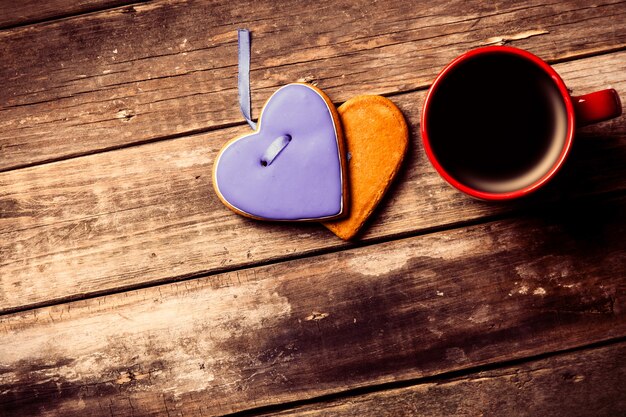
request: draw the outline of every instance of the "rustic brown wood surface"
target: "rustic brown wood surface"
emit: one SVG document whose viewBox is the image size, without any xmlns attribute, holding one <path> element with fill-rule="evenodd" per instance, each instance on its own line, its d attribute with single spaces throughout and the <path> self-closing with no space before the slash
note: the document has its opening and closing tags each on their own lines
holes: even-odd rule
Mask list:
<svg viewBox="0 0 626 417">
<path fill-rule="evenodd" d="M 421 146 L 419 118 L 426 89 L 440 68 L 460 53 L 485 44 L 509 44 L 530 50 L 553 64 L 575 95 L 612 87 L 626 98 L 626 3 L 617 1 L 499 2 L 459 1 L 407 2 L 321 1 L 304 7 L 296 1 L 95 1 L 0 2 L 0 154 L 0 416 L 65 416 L 332 415 L 513 415 L 614 416 L 626 414 L 626 308 L 626 221 L 626 116 L 579 130 L 571 158 L 553 183 L 529 200 L 497 205 L 470 199 L 446 185 L 427 162 Z M 213 194 L 210 171 L 217 152 L 225 141 L 249 130 L 239 114 L 236 85 L 236 33 L 240 26 L 253 30 L 252 82 L 254 115 L 277 86 L 294 81 L 313 81 L 339 103 L 357 94 L 386 94 L 403 110 L 412 131 L 409 156 L 391 191 L 356 243 L 344 243 L 318 224 L 280 225 L 243 219 L 225 208 Z"/>
<path fill-rule="evenodd" d="M 593 350 L 562 355 L 539 361 L 482 372 L 452 379 L 426 383 L 411 387 L 303 407 L 270 415 L 311 417 L 318 416 L 338 417 L 351 416 L 399 417 L 404 416 L 450 416 L 454 415 L 471 416 L 562 416 L 575 417 L 580 416 L 613 417 L 622 415 L 626 407 L 626 366 L 626 344 L 622 343 Z"/>
<path fill-rule="evenodd" d="M 119 411 L 131 406 L 149 413 L 216 414 L 317 396 L 360 386 L 427 376 L 626 336 L 625 282 L 626 264 L 623 214 L 626 208 L 626 198 L 590 204 L 566 205 L 509 220 L 442 232 L 204 278 L 38 309 L 0 318 L 0 356 L 3 360 L 0 388 L 2 405 L 14 414 L 28 414 L 37 409 L 43 415 L 109 415 L 109 407 Z"/>
<path fill-rule="evenodd" d="M 624 3 L 604 0 L 590 5 L 588 1 L 552 2 L 534 0 L 522 4 L 510 1 L 491 2 L 461 0 L 429 2 L 386 1 L 364 5 L 350 0 L 330 0 L 303 7 L 300 2 L 253 1 L 249 2 L 190 2 L 171 0 L 118 9 L 36 27 L 18 28 L 0 33 L 0 54 L 7 65 L 0 66 L 0 79 L 8 80 L 0 91 L 0 170 L 162 138 L 212 129 L 241 122 L 237 102 L 235 29 L 243 25 L 254 31 L 252 72 L 255 115 L 268 96 L 280 85 L 298 80 L 314 81 L 338 102 L 359 94 L 397 93 L 427 86 L 441 67 L 463 51 L 486 44 L 505 43 L 525 48 L 553 62 L 626 47 L 626 13 Z"/>
<path fill-rule="evenodd" d="M 141 2 L 143 0 L 76 0 L 72 1 L 62 0 L 48 0 L 44 1 L 34 0 L 0 0 L 0 29 L 17 26 L 25 25 L 48 20 L 57 19 L 100 10 L 128 4 Z"/>
<path fill-rule="evenodd" d="M 278 259 L 342 248 L 348 246 L 319 225 L 276 225 L 254 221 L 237 216 L 223 206 L 212 190 L 210 173 L 215 154 L 226 140 L 248 130 L 246 125 L 170 141 L 164 141 L 0 174 L 0 252 L 0 274 L 5 276 L 0 285 L 0 311 L 99 292 L 253 265 Z M 494 205 L 473 200 L 452 189 L 436 174 L 423 154 L 419 136 L 419 111 L 424 93 L 417 92 L 393 97 L 410 122 L 412 133 L 410 154 L 398 183 L 362 238 L 367 241 L 413 233 L 510 211 L 520 205 Z M 614 121 L 586 128 L 579 136 L 576 151 L 560 181 L 538 201 L 560 196 L 593 194 L 624 189 L 626 176 L 626 115 Z M 556 65 L 572 88 L 583 93 L 609 85 L 626 92 L 626 51 Z"/>
</svg>

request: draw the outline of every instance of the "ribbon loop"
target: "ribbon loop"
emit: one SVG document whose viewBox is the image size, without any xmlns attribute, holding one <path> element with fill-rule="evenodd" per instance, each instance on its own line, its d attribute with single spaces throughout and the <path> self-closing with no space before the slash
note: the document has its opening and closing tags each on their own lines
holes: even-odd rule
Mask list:
<svg viewBox="0 0 626 417">
<path fill-rule="evenodd" d="M 240 108 L 243 116 L 252 129 L 256 130 L 257 124 L 252 121 L 251 114 L 250 73 L 250 57 L 251 49 L 250 32 L 246 29 L 238 29 L 238 91 Z"/>
<path fill-rule="evenodd" d="M 270 145 L 266 150 L 261 158 L 261 165 L 266 166 L 270 165 L 273 161 L 285 148 L 289 144 L 291 140 L 291 135 L 281 135 L 273 141 Z"/>
</svg>

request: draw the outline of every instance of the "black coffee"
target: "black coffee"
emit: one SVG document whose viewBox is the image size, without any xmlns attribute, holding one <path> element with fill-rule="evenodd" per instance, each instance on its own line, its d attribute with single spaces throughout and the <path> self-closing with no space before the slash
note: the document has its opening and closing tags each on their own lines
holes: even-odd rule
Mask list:
<svg viewBox="0 0 626 417">
<path fill-rule="evenodd" d="M 458 65 L 442 79 L 437 90 L 433 93 L 426 121 L 427 131 L 434 154 L 446 171 L 458 181 L 480 191 L 502 193 L 518 190 L 536 182 L 554 166 L 566 142 L 567 128 L 567 114 L 564 102 L 554 81 L 535 64 L 515 55 L 497 52 L 474 57 Z"/>
</svg>

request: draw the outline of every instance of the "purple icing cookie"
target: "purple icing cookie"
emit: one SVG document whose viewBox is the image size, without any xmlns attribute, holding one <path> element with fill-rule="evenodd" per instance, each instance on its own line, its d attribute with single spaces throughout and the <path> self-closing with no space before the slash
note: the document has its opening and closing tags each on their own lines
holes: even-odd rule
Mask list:
<svg viewBox="0 0 626 417">
<path fill-rule="evenodd" d="M 214 187 L 220 199 L 230 208 L 242 215 L 259 219 L 283 221 L 296 221 L 329 219 L 341 216 L 346 209 L 346 184 L 343 139 L 336 109 L 326 95 L 318 89 L 306 84 L 288 84 L 278 90 L 270 97 L 262 111 L 257 131 L 253 133 L 233 140 L 226 144 L 219 154 L 214 166 Z"/>
</svg>

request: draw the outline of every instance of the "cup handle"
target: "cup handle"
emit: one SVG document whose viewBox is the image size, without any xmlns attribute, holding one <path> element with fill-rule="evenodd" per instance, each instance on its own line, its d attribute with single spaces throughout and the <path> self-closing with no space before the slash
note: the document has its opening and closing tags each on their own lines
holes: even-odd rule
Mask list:
<svg viewBox="0 0 626 417">
<path fill-rule="evenodd" d="M 600 122 L 620 116 L 622 112 L 621 102 L 618 94 L 615 89 L 606 89 L 584 95 L 572 97 L 576 116 L 577 125 L 582 126 Z"/>
</svg>

